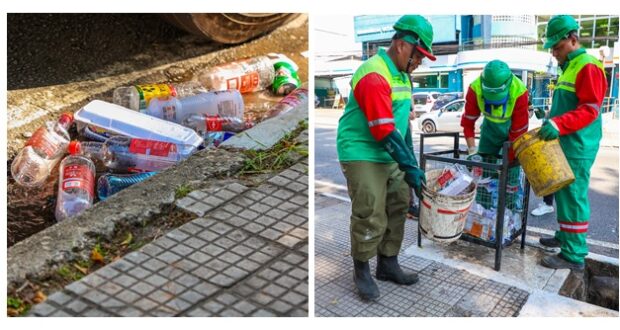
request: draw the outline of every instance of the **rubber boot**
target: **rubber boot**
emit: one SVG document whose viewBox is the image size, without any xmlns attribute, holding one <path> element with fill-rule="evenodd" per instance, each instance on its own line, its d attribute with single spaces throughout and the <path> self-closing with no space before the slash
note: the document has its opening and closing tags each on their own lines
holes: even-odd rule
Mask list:
<svg viewBox="0 0 620 330">
<path fill-rule="evenodd" d="M 585 264 L 579 264 L 571 262 L 567 260 L 560 254 L 556 255 L 542 257 L 541 263 L 544 267 L 555 269 L 568 269 L 576 271 L 584 271 L 585 267 Z"/>
<path fill-rule="evenodd" d="M 540 238 L 539 240 L 540 244 L 546 247 L 554 248 L 558 248 L 562 245 L 561 244 L 555 237 L 552 237 L 548 238 Z"/>
<path fill-rule="evenodd" d="M 391 281 L 397 284 L 408 285 L 412 285 L 418 281 L 418 275 L 415 273 L 405 273 L 401 268 L 398 263 L 397 256 L 387 257 L 379 255 L 378 256 L 376 272 L 376 279 L 383 281 Z"/>
<path fill-rule="evenodd" d="M 363 301 L 373 301 L 379 298 L 380 295 L 378 287 L 372 278 L 368 261 L 364 262 L 360 261 L 354 259 L 354 281 L 358 290 L 359 295 Z"/>
</svg>

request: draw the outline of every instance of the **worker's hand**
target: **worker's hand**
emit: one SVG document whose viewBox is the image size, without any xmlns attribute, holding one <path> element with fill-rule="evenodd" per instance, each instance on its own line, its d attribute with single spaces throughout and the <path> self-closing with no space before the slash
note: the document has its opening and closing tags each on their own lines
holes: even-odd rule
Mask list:
<svg viewBox="0 0 620 330">
<path fill-rule="evenodd" d="M 421 199 L 422 183 L 426 183 L 426 179 L 425 174 L 419 167 L 409 167 L 405 172 L 405 180 L 409 186 L 413 189 L 417 197 Z"/>
<path fill-rule="evenodd" d="M 539 132 L 538 131 L 538 136 L 543 140 L 547 141 L 551 140 L 556 139 L 559 137 L 559 133 L 558 129 L 555 128 L 551 121 L 552 120 L 546 120 L 543 124 Z"/>
<path fill-rule="evenodd" d="M 546 115 L 546 112 L 542 109 L 536 108 L 534 111 L 535 114 L 537 119 L 544 119 Z"/>
<path fill-rule="evenodd" d="M 468 147 L 468 155 L 470 155 L 470 156 L 478 153 L 478 151 L 476 147 L 474 146 L 470 147 Z"/>
</svg>

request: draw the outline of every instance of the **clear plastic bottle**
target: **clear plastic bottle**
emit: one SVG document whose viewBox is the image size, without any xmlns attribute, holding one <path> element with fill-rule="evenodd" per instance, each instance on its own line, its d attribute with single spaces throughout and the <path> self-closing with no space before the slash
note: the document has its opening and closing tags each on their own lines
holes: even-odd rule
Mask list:
<svg viewBox="0 0 620 330">
<path fill-rule="evenodd" d="M 105 200 L 112 195 L 130 186 L 145 180 L 154 175 L 158 172 L 147 172 L 143 173 L 130 174 L 126 175 L 112 174 L 108 173 L 103 175 L 98 179 L 97 184 L 97 193 L 100 200 Z"/>
<path fill-rule="evenodd" d="M 11 167 L 11 172 L 13 177 L 18 184 L 28 187 L 35 187 L 43 184 L 54 167 L 64 154 L 69 143 L 70 139 L 68 131 L 73 122 L 73 115 L 70 113 L 63 113 L 60 117 L 57 122 L 47 122 L 35 132 L 26 143 L 25 148 L 20 151 L 13 161 Z"/>
<path fill-rule="evenodd" d="M 218 116 L 212 116 L 201 114 L 194 114 L 186 118 L 182 124 L 185 126 L 193 129 L 200 134 L 203 134 L 207 132 L 216 132 L 220 131 L 235 132 L 241 132 L 254 126 L 253 122 L 238 117 Z"/>
<path fill-rule="evenodd" d="M 175 122 L 180 124 L 191 115 L 196 114 L 203 114 L 211 116 L 221 116 L 243 118 L 244 108 L 244 101 L 238 90 L 227 90 L 226 91 L 210 92 L 202 93 L 184 98 L 173 97 L 171 96 L 152 99 L 144 113 L 165 120 Z"/>
<path fill-rule="evenodd" d="M 246 59 L 228 63 L 204 70 L 198 74 L 198 79 L 202 85 L 211 90 L 223 90 L 236 89 L 243 93 L 249 93 L 263 90 L 272 85 L 275 75 L 275 70 L 271 59 L 265 55 L 252 58 Z"/>
<path fill-rule="evenodd" d="M 161 171 L 177 163 L 185 158 L 177 151 L 184 146 L 179 146 L 173 143 L 150 140 L 130 138 L 123 136 L 114 136 L 103 142 L 86 142 L 72 141 L 69 146 L 69 150 L 77 154 L 89 155 L 92 158 L 100 159 L 106 167 L 114 171 L 131 172 L 142 172 Z"/>
<path fill-rule="evenodd" d="M 153 98 L 170 96 L 182 98 L 208 91 L 198 82 L 191 81 L 174 84 L 145 84 L 123 87 L 116 88 L 113 93 L 113 103 L 114 103 L 133 110 L 141 110 L 146 109 L 150 102 Z"/>
<path fill-rule="evenodd" d="M 95 167 L 93 162 L 89 158 L 77 154 L 73 149 L 70 155 L 64 158 L 60 166 L 60 171 L 58 191 L 55 213 L 56 220 L 60 222 L 68 218 L 79 214 L 88 208 L 93 204 L 95 177 Z"/>
<path fill-rule="evenodd" d="M 231 137 L 235 135 L 235 133 L 233 132 L 219 131 L 215 131 L 211 132 L 206 132 L 203 134 L 204 140 L 204 144 L 206 148 L 218 147 L 221 143 L 225 141 Z"/>
<path fill-rule="evenodd" d="M 296 108 L 308 109 L 308 87 L 306 82 L 301 87 L 296 89 L 277 103 L 275 106 L 270 109 L 265 118 L 271 118 L 276 116 L 290 111 Z"/>
</svg>

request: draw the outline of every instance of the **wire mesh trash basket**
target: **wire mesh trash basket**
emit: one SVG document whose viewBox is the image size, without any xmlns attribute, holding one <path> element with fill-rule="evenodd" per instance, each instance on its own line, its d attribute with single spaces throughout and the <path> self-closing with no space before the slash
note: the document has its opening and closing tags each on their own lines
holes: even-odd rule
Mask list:
<svg viewBox="0 0 620 330">
<path fill-rule="evenodd" d="M 436 133 L 420 135 L 420 166 L 426 172 L 435 169 L 444 168 L 449 165 L 460 164 L 466 166 L 472 173 L 482 174 L 477 186 L 475 200 L 469 210 L 462 234 L 459 238 L 463 240 L 495 249 L 495 270 L 500 271 L 501 265 L 502 249 L 512 244 L 521 235 L 521 249 L 525 248 L 525 244 L 530 186 L 518 162 L 509 163 L 507 154 L 511 146 L 510 142 L 504 142 L 501 158 L 491 156 L 485 157 L 480 161 L 467 160 L 460 158 L 463 153 L 459 150 L 459 132 L 454 133 Z M 433 151 L 425 150 L 425 139 L 440 137 L 453 137 L 453 144 L 452 149 Z M 418 246 L 422 247 L 422 221 L 418 222 Z M 422 203 L 421 210 L 425 207 Z"/>
<path fill-rule="evenodd" d="M 470 183 L 463 194 L 452 196 L 441 194 L 435 185 L 429 183 L 436 181 L 438 177 L 442 174 L 443 170 L 439 169 L 434 169 L 426 172 L 426 176 L 428 185 L 423 185 L 422 192 L 423 197 L 421 201 L 419 221 L 420 223 L 420 229 L 425 236 L 432 240 L 443 243 L 449 243 L 459 239 L 463 231 L 466 221 L 469 209 L 476 195 L 476 184 L 473 182 Z"/>
</svg>

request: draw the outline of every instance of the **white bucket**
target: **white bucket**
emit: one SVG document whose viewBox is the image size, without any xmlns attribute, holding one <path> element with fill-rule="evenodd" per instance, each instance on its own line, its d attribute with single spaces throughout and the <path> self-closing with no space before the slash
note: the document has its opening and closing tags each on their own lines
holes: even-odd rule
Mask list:
<svg viewBox="0 0 620 330">
<path fill-rule="evenodd" d="M 449 243 L 459 239 L 463 231 L 466 221 L 468 212 L 475 198 L 476 192 L 476 185 L 473 181 L 466 189 L 466 193 L 455 196 L 450 196 L 441 194 L 435 191 L 435 187 L 423 185 L 419 220 L 421 229 L 423 234 L 430 239 L 438 242 Z M 443 170 L 439 169 L 426 171 L 426 176 L 427 182 L 436 182 L 436 180 L 441 174 Z"/>
</svg>

